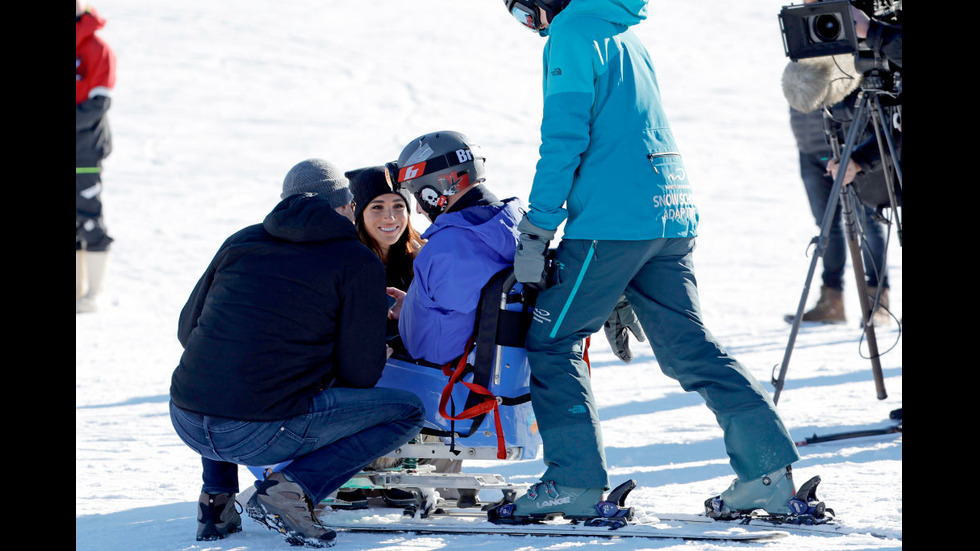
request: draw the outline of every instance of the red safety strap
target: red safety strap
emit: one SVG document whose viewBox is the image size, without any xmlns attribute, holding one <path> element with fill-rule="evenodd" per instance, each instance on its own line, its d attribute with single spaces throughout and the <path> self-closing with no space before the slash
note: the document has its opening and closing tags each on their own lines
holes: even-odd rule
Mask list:
<svg viewBox="0 0 980 551">
<path fill-rule="evenodd" d="M 466 361 L 472 348 L 473 342 L 472 336 L 466 346 L 463 354 L 454 369 L 451 362 L 442 366 L 442 372 L 450 379 L 443 391 L 440 399 L 439 412 L 442 417 L 448 420 L 463 420 L 470 419 L 493 410 L 498 443 L 497 459 L 506 459 L 506 448 L 499 411 L 499 399 L 484 386 L 460 380 L 466 373 L 467 365 Z M 448 413 L 446 408 L 450 399 L 453 387 L 460 382 L 472 392 L 484 396 L 483 402 L 461 412 L 457 415 L 453 416 Z M 588 350 L 590 343 L 590 338 L 586 338 L 584 354 L 584 359 L 591 375 L 591 365 L 588 355 Z"/>
<path fill-rule="evenodd" d="M 460 358 L 454 370 L 451 366 L 452 362 L 442 366 L 443 373 L 450 378 L 442 393 L 439 408 L 440 415 L 449 420 L 461 420 L 470 419 L 493 410 L 497 434 L 498 446 L 497 459 L 506 459 L 505 442 L 499 412 L 499 400 L 487 388 L 480 385 L 459 380 L 465 374 L 467 365 L 466 360 L 472 347 L 473 339 L 471 338 L 468 343 L 463 354 Z M 484 396 L 483 402 L 461 412 L 455 416 L 450 416 L 446 410 L 455 383 L 461 383 L 475 393 Z"/>
</svg>

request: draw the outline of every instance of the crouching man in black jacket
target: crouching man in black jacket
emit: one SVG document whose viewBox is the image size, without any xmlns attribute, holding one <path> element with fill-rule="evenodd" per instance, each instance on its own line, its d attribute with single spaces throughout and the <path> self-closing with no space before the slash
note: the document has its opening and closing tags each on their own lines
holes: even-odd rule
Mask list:
<svg viewBox="0 0 980 551">
<path fill-rule="evenodd" d="M 336 534 L 319 523 L 313 507 L 373 460 L 406 443 L 421 430 L 425 409 L 417 395 L 403 390 L 374 388 L 385 366 L 387 309 L 385 270 L 375 254 L 360 243 L 353 223 L 341 214 L 351 209 L 352 196 L 342 172 L 322 160 L 310 159 L 295 166 L 285 177 L 281 201 L 261 223 L 244 228 L 226 240 L 195 287 L 179 318 L 178 338 L 185 349 L 171 380 L 171 417 L 179 438 L 202 456 L 204 481 L 199 508 L 198 539 L 219 539 L 242 529 L 234 498 L 238 491 L 238 465 L 261 466 L 289 463 L 256 484 L 256 491 L 245 507 L 249 516 L 283 535 L 292 545 L 332 546 Z"/>
</svg>

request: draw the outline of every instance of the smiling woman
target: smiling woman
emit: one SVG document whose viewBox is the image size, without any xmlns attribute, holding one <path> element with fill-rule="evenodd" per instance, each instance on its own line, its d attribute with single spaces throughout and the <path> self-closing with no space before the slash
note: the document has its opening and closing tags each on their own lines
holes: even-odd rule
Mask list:
<svg viewBox="0 0 980 551">
<path fill-rule="evenodd" d="M 382 252 L 382 257 L 387 257 L 389 249 L 401 238 L 408 223 L 409 216 L 406 201 L 402 196 L 396 193 L 387 193 L 373 199 L 362 211 L 362 227 Z"/>
<path fill-rule="evenodd" d="M 411 204 L 408 192 L 395 192 L 389 184 L 382 166 L 354 170 L 346 173 L 354 196 L 355 208 L 355 223 L 361 241 L 379 257 L 385 266 L 388 285 L 403 291 L 407 289 L 413 277 L 414 258 L 424 242 L 410 220 Z"/>
<path fill-rule="evenodd" d="M 406 191 L 393 191 L 384 166 L 375 166 L 350 171 L 345 174 L 349 180 L 355 203 L 354 213 L 357 230 L 361 241 L 381 259 L 385 267 L 388 288 L 394 287 L 404 295 L 413 279 L 415 257 L 425 242 L 410 222 L 411 204 L 410 194 Z M 479 503 L 476 490 L 440 488 L 439 493 L 444 499 L 456 499 L 459 507 L 474 506 Z M 401 507 L 415 503 L 417 497 L 410 492 L 398 489 L 380 490 L 381 497 L 390 507 Z M 463 461 L 450 459 L 421 459 L 419 464 L 432 464 L 436 473 L 460 473 Z M 367 494 L 360 489 L 338 493 L 338 498 L 349 502 L 353 508 L 366 507 Z M 398 334 L 398 319 L 389 319 L 389 344 L 401 352 L 405 351 L 394 337 Z M 381 457 L 367 468 L 385 469 L 394 466 L 399 460 Z M 423 442 L 442 442 L 438 436 L 423 435 Z"/>
</svg>

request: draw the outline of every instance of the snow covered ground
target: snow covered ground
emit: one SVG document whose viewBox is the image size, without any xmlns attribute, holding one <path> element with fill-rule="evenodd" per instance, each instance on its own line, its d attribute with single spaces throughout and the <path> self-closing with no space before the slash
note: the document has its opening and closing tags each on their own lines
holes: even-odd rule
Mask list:
<svg viewBox="0 0 980 551">
<path fill-rule="evenodd" d="M 519 27 L 496 0 L 376 0 L 372 2 L 230 0 L 147 2 L 101 0 L 93 5 L 110 21 L 102 34 L 118 52 L 118 82 L 111 114 L 116 149 L 105 165 L 105 210 L 114 243 L 105 307 L 98 314 L 76 315 L 76 550 L 261 550 L 289 548 L 282 538 L 245 518 L 244 532 L 218 542 L 195 542 L 195 503 L 200 491 L 200 459 L 175 437 L 167 411 L 169 380 L 181 352 L 175 336 L 178 312 L 220 243 L 235 230 L 261 220 L 277 201 L 283 174 L 299 160 L 320 156 L 348 169 L 394 160 L 406 142 L 431 130 L 459 130 L 483 145 L 488 158 L 489 186 L 501 196 L 527 196 L 537 154 L 540 113 L 540 53 L 545 40 Z M 782 316 L 796 311 L 810 262 L 808 243 L 817 232 L 805 199 L 779 78 L 786 63 L 777 20 L 779 1 L 653 1 L 648 20 L 636 28 L 655 58 L 667 110 L 693 182 L 702 218 L 696 258 L 704 317 L 715 335 L 766 385 L 782 362 L 791 331 Z M 687 394 L 661 373 L 650 349 L 641 344 L 631 365 L 617 361 L 600 335 L 592 341 L 590 356 L 613 484 L 634 477 L 640 485 L 630 498 L 641 519 L 658 511 L 698 513 L 705 498 L 724 490 L 732 478 L 719 429 L 698 396 Z M 847 325 L 802 329 L 792 352 L 786 387 L 777 405 L 794 438 L 889 426 L 889 412 L 902 407 L 902 339 L 895 323 L 876 332 L 888 398 L 877 399 L 865 342 L 857 323 L 859 309 L 849 268 L 846 299 L 851 321 Z M 747 548 L 809 550 L 902 548 L 902 439 L 900 434 L 847 440 L 801 447 L 802 460 L 795 465 L 797 482 L 821 475 L 820 497 L 836 510 L 849 535 L 843 537 L 795 536 Z M 630 549 L 712 550 L 746 545 L 655 541 L 521 538 L 502 536 L 433 536 L 340 534 L 337 549 Z M 534 482 L 543 470 L 540 460 L 519 463 L 473 462 L 466 469 L 500 473 L 518 482 Z M 889 261 L 893 312 L 901 319 L 903 288 L 902 251 L 892 230 Z M 243 468 L 242 487 L 252 481 Z"/>
</svg>

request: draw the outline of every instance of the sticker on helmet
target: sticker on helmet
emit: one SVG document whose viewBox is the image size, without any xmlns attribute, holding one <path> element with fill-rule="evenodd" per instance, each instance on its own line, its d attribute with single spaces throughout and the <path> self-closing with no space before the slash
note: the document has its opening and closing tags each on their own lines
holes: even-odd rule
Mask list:
<svg viewBox="0 0 980 551">
<path fill-rule="evenodd" d="M 417 197 L 421 201 L 433 207 L 443 207 L 446 198 L 440 194 L 434 189 L 430 187 L 424 187 L 419 193 Z"/>
<path fill-rule="evenodd" d="M 444 195 L 454 195 L 456 192 L 469 186 L 469 176 L 467 172 L 460 174 L 455 170 L 450 172 L 447 174 L 442 174 L 438 176 L 439 185 L 443 188 Z"/>
<path fill-rule="evenodd" d="M 464 163 L 473 160 L 473 155 L 470 149 L 459 149 L 455 151 L 459 163 Z"/>
<path fill-rule="evenodd" d="M 409 165 L 413 164 L 429 159 L 434 153 L 432 147 L 427 143 L 425 143 L 408 158 L 405 162 Z"/>
<path fill-rule="evenodd" d="M 422 160 L 422 162 L 410 165 L 400 169 L 398 176 L 398 182 L 402 182 L 416 178 L 421 175 L 424 174 L 426 162 Z"/>
</svg>

